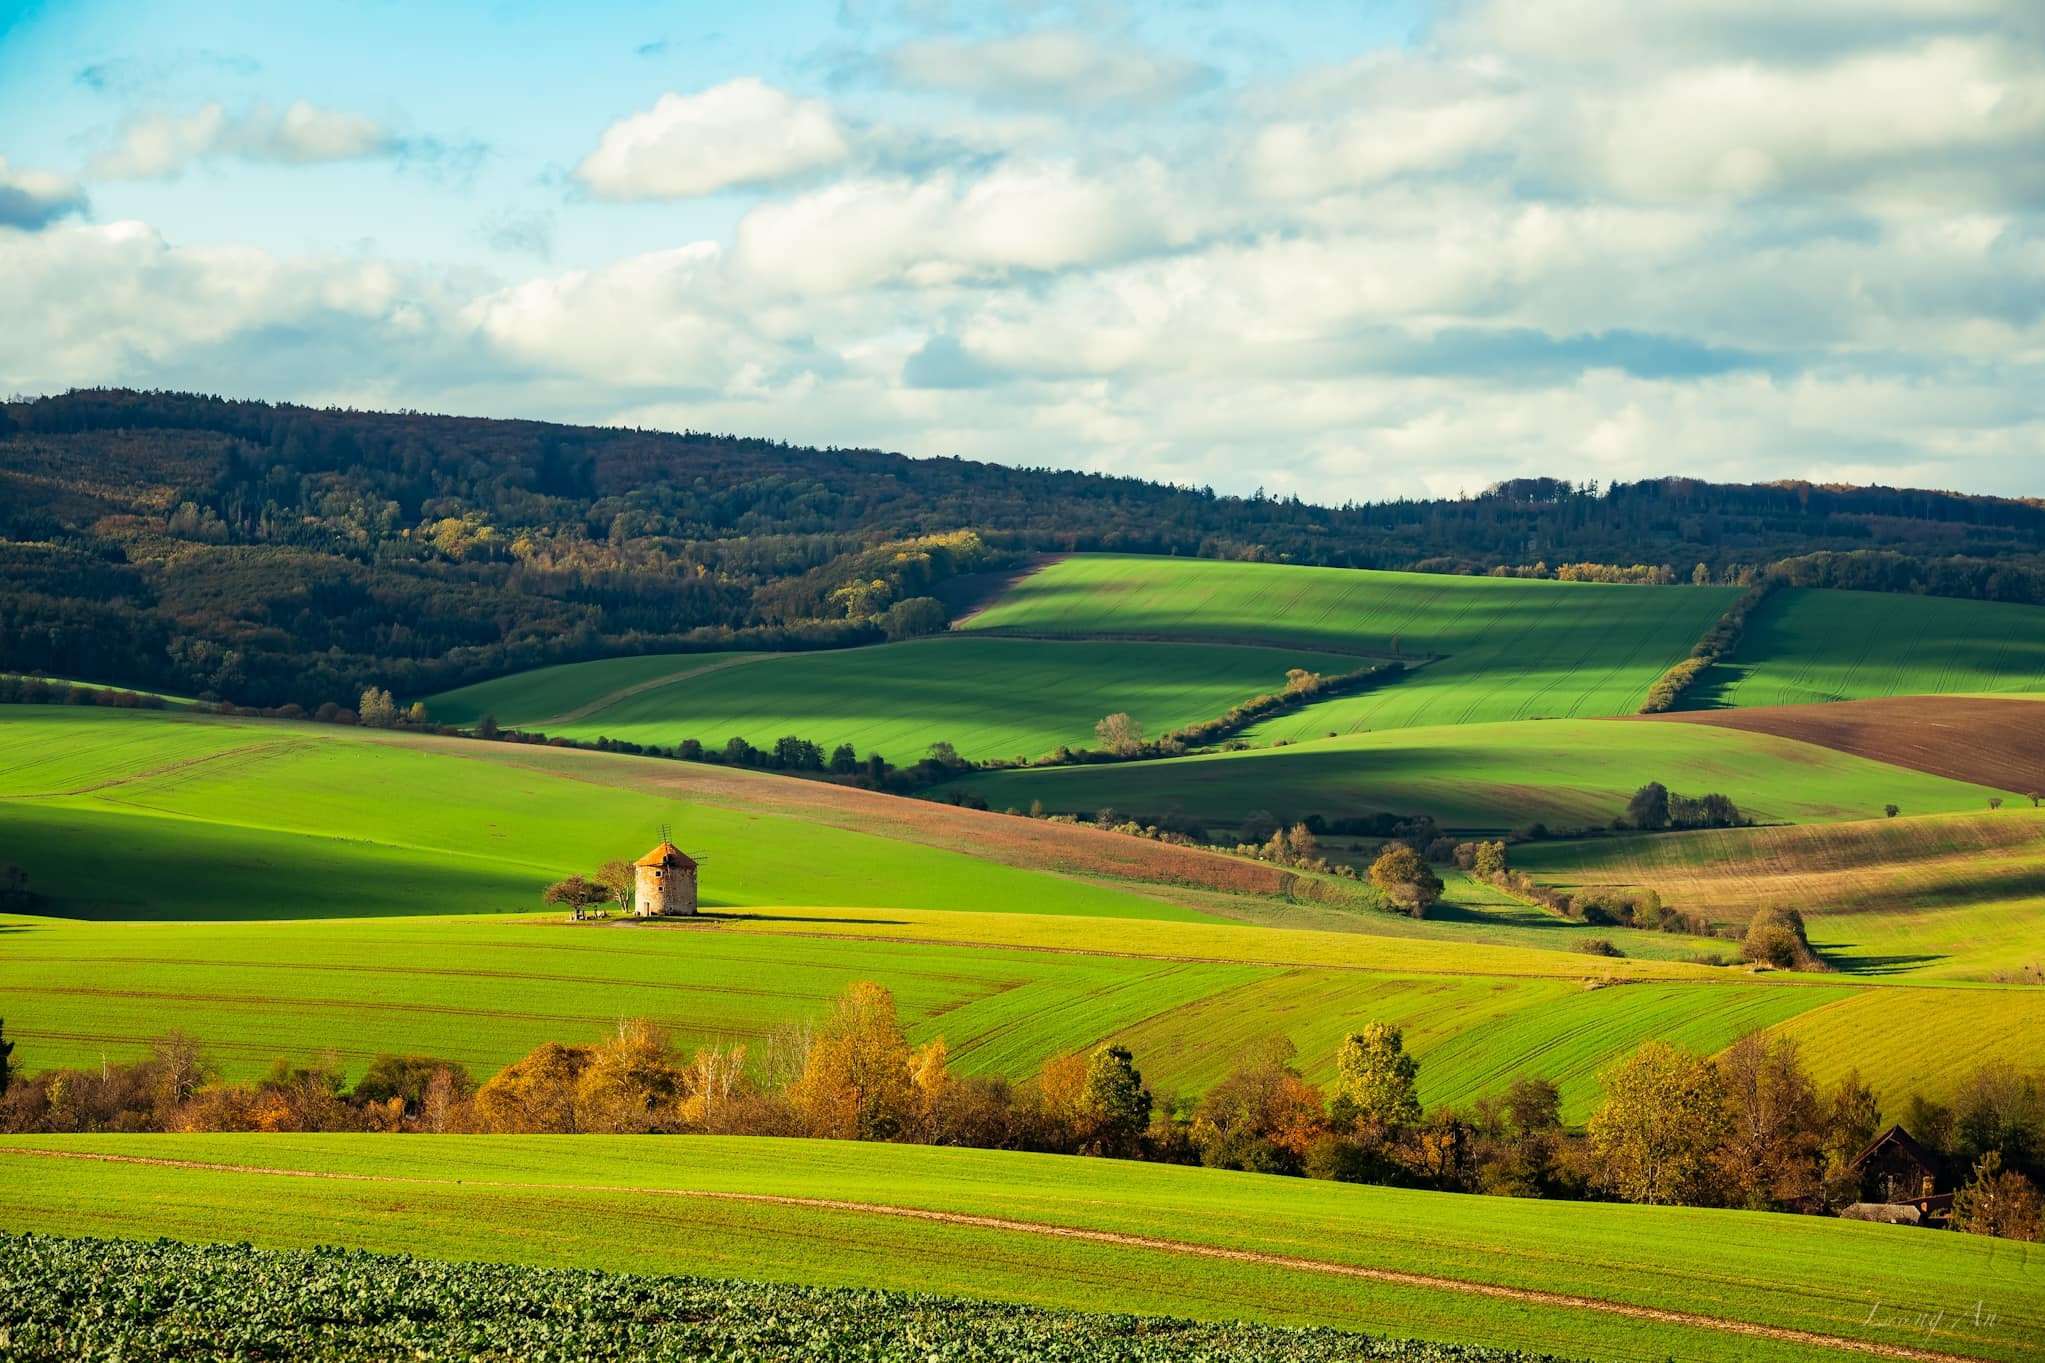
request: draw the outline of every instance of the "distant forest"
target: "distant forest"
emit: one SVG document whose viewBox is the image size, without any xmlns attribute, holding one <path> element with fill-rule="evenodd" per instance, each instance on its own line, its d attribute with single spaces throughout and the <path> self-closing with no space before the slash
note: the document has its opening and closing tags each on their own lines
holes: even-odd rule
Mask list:
<svg viewBox="0 0 2045 1363">
<path fill-rule="evenodd" d="M 1321 506 L 1291 498 L 1228 496 L 1130 478 L 713 435 L 308 408 L 171 393 L 89 390 L 0 406 L 0 668 L 269 705 L 350 701 L 371 684 L 408 697 L 536 665 L 635 652 L 845 646 L 942 628 L 948 614 L 1031 553 L 1105 551 L 1444 572 L 1750 582 L 1759 568 L 1792 558 L 1785 581 L 2045 603 L 2045 502 L 1803 483 L 1727 485 L 1677 478 L 1584 487 L 1553 479 L 1516 479 L 1467 498 Z"/>
</svg>

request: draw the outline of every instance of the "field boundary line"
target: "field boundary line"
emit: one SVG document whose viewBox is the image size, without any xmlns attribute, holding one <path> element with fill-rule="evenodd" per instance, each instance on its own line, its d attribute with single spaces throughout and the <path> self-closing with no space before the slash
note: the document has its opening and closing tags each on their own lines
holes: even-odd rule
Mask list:
<svg viewBox="0 0 2045 1363">
<path fill-rule="evenodd" d="M 382 1175 L 244 1165 L 32 1147 L 0 1146 L 0 1154 L 252 1175 L 412 1186 L 475 1187 L 507 1191 L 580 1192 L 667 1197 L 846 1212 L 1180 1254 L 1515 1301 L 1530 1305 L 1593 1311 L 1634 1319 L 1923 1363 L 1974 1363 L 1973 1357 L 1793 1328 L 1555 1292 L 1083 1227 L 889 1204 L 778 1194 L 636 1186 L 449 1179 L 402 1175 Z"/>
<path fill-rule="evenodd" d="M 635 695 L 706 674 L 761 661 L 770 655 L 762 654 L 707 664 L 635 683 L 598 697 L 564 714 L 531 721 L 528 727 L 537 728 L 575 723 L 595 715 Z"/>
</svg>

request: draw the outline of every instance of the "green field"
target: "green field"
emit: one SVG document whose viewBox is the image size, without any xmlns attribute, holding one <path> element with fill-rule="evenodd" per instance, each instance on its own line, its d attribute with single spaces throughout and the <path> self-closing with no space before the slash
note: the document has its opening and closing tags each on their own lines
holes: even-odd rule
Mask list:
<svg viewBox="0 0 2045 1363">
<path fill-rule="evenodd" d="M 2045 964 L 2045 811 L 2019 807 L 1979 813 L 1874 819 L 1822 825 L 1681 832 L 1649 837 L 1550 843 L 1519 848 L 1517 863 L 1546 883 L 1569 890 L 1584 887 L 1653 888 L 1668 904 L 1737 925 L 1759 908 L 1791 904 L 1804 915 L 1813 944 L 1835 966 L 1860 973 L 1906 971 L 1918 976 L 1970 978 Z"/>
<path fill-rule="evenodd" d="M 1314 1324 L 1602 1358 L 1802 1359 L 1835 1356 L 1813 1345 L 1560 1303 L 1473 1293 L 1464 1285 L 1587 1296 L 1612 1304 L 1883 1344 L 1926 1345 L 1922 1330 L 1902 1334 L 1871 1307 L 1951 1311 L 1931 1343 L 1942 1352 L 2005 1361 L 2045 1357 L 2045 1256 L 2038 1247 L 1807 1217 L 1465 1197 L 1162 1166 L 985 1151 L 725 1138 L 209 1137 L 4 1138 L 0 1225 L 64 1233 L 242 1241 L 288 1248 L 334 1243 L 457 1258 L 911 1288 L 1049 1305 Z M 27 1150 L 185 1160 L 220 1168 L 172 1168 L 15 1154 Z M 834 1200 L 836 1208 L 743 1199 L 761 1197 Z M 1417 1276 L 1418 1281 L 1352 1276 L 1342 1268 Z M 994 1224 L 955 1224 L 948 1216 L 994 1217 Z"/>
<path fill-rule="evenodd" d="M 0 833 L 54 913 L 112 919 L 291 918 L 336 915 L 504 912 L 537 908 L 540 889 L 561 875 L 643 852 L 669 823 L 682 843 L 711 859 L 702 899 L 709 908 L 769 904 L 1008 908 L 1019 912 L 1188 917 L 1190 911 L 1115 888 L 1009 867 L 959 853 L 774 814 L 765 802 L 748 808 L 686 801 L 491 761 L 516 749 L 452 740 L 414 748 L 367 742 L 355 731 L 254 721 L 197 720 L 147 712 L 0 706 Z"/>
<path fill-rule="evenodd" d="M 2027 692 L 2045 690 L 2045 607 L 1865 592 L 1788 588 L 1772 595 L 1749 622 L 1731 658 L 1707 671 L 1686 699 L 1686 708 L 1799 704 L 1906 695 Z"/>
<path fill-rule="evenodd" d="M 428 698 L 429 712 L 444 722 L 471 723 L 487 710 L 500 722 L 586 739 L 601 737 L 672 747 L 688 737 L 718 749 L 736 735 L 764 748 L 794 734 L 830 748 L 850 742 L 861 755 L 877 751 L 901 766 L 917 760 L 933 742 L 948 741 L 968 759 L 1038 757 L 1058 746 L 1095 746 L 1094 723 L 1110 712 L 1128 712 L 1153 735 L 1218 716 L 1240 701 L 1283 688 L 1288 668 L 1344 673 L 1365 664 L 1362 658 L 1300 648 L 1258 648 L 1211 644 L 1019 641 L 968 637 L 944 637 L 858 649 L 770 655 L 689 655 L 611 660 L 544 669 Z"/>
<path fill-rule="evenodd" d="M 1621 814 L 1634 789 L 1653 779 L 1686 794 L 1725 792 L 1751 817 L 1763 821 L 1825 821 L 1876 816 L 1888 800 L 1924 812 L 1984 809 L 1992 791 L 1794 741 L 1695 725 L 1560 720 L 1538 723 L 1464 725 L 1388 731 L 1293 746 L 1154 762 L 977 774 L 959 782 L 997 808 L 1041 802 L 1052 812 L 1091 812 L 1103 807 L 1155 818 L 1173 810 L 1225 828 L 1257 808 L 1289 821 L 1315 812 L 1331 819 L 1373 811 L 1431 815 L 1448 828 L 1500 831 L 1539 822 L 1558 828 L 1606 825 Z"/>
<path fill-rule="evenodd" d="M 1422 659 L 1436 657 L 1393 686 L 1268 722 L 1253 732 L 1253 739 L 1302 738 L 1389 728 L 1628 713 L 1636 710 L 1656 676 L 1683 656 L 1739 593 L 1734 588 L 1640 587 L 1192 560 L 1088 555 L 1060 560 L 1023 579 L 965 626 L 972 630 L 1058 636 L 1121 635 L 1247 641 Z"/>
</svg>

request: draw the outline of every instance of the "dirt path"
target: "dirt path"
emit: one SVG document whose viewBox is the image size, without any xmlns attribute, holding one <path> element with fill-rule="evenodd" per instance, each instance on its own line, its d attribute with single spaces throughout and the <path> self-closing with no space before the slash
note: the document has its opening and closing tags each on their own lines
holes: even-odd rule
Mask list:
<svg viewBox="0 0 2045 1363">
<path fill-rule="evenodd" d="M 327 1181 L 553 1192 L 585 1192 L 755 1204 L 881 1216 L 1238 1262 L 1512 1301 L 1538 1306 L 1592 1311 L 1632 1319 L 1923 1363 L 1964 1363 L 1968 1356 L 1582 1296 L 1095 1229 L 887 1204 L 773 1194 L 629 1186 L 471 1180 L 332 1172 L 30 1148 L 0 1147 L 0 1154 Z"/>
<path fill-rule="evenodd" d="M 728 659 L 656 677 L 627 686 L 598 697 L 564 714 L 534 721 L 524 727 L 541 730 L 580 721 L 635 695 L 706 674 L 759 661 L 771 655 L 752 655 Z"/>
</svg>

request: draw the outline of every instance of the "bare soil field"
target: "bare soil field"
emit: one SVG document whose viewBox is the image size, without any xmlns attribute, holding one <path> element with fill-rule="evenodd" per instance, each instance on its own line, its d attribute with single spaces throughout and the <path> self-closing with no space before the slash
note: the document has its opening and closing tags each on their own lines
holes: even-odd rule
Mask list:
<svg viewBox="0 0 2045 1363">
<path fill-rule="evenodd" d="M 1789 738 L 1875 760 L 2024 795 L 2045 790 L 2045 701 L 1957 696 L 1908 696 L 1822 704 L 1680 712 L 1630 718 L 1648 721 L 1704 724 Z"/>
</svg>

